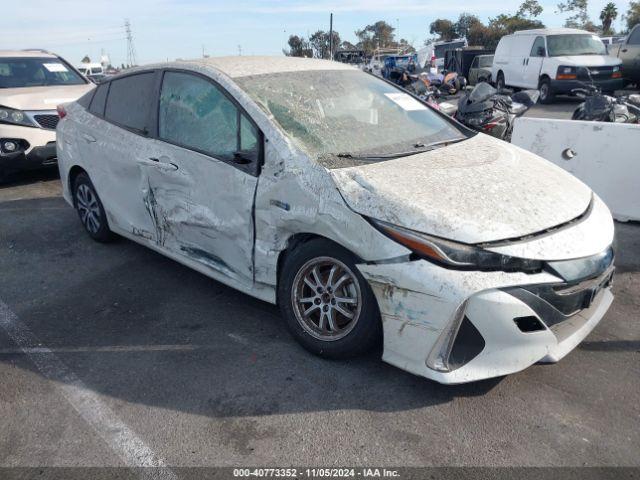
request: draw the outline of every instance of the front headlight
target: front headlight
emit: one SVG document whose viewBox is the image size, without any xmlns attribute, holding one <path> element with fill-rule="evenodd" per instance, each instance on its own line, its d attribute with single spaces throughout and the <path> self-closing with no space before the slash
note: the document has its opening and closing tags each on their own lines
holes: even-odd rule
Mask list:
<svg viewBox="0 0 640 480">
<path fill-rule="evenodd" d="M 6 107 L 0 106 L 0 122 L 3 123 L 33 127 L 36 126 L 27 115 L 23 112 L 19 110 L 13 109 Z"/>
<path fill-rule="evenodd" d="M 543 262 L 534 260 L 508 256 L 488 251 L 476 246 L 456 242 L 424 234 L 378 220 L 370 219 L 373 225 L 386 235 L 409 249 L 417 255 L 427 260 L 450 267 L 473 270 L 488 270 L 536 272 L 542 270 Z"/>
</svg>

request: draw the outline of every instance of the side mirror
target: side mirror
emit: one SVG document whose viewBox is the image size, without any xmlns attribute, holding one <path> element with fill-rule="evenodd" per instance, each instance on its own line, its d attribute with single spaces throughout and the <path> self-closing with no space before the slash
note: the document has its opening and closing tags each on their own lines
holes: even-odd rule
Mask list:
<svg viewBox="0 0 640 480">
<path fill-rule="evenodd" d="M 546 51 L 544 47 L 540 46 L 537 50 L 537 55 L 540 57 L 545 57 L 546 55 Z"/>
</svg>

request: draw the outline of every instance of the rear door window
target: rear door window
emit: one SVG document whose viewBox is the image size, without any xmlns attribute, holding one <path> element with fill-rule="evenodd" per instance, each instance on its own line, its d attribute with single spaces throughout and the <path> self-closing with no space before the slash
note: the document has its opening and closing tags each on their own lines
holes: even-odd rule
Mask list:
<svg viewBox="0 0 640 480">
<path fill-rule="evenodd" d="M 154 72 L 148 72 L 133 75 L 111 81 L 105 111 L 105 118 L 109 121 L 138 133 L 148 134 L 149 130 L 149 118 L 150 108 L 154 101 Z"/>
<path fill-rule="evenodd" d="M 640 45 L 640 27 L 636 27 L 632 32 L 629 37 L 628 44 L 633 45 Z"/>
<path fill-rule="evenodd" d="M 109 84 L 103 84 L 98 86 L 89 107 L 89 111 L 94 114 L 101 117 L 104 116 L 105 106 Z"/>
<path fill-rule="evenodd" d="M 241 155 L 247 163 L 245 170 L 255 171 L 259 152 L 259 133 L 255 126 L 227 95 L 213 83 L 202 77 L 182 72 L 169 71 L 164 74 L 160 97 L 158 125 L 158 136 L 162 140 L 200 152 L 222 160 L 231 160 Z M 255 164 L 250 168 L 249 163 Z"/>
</svg>

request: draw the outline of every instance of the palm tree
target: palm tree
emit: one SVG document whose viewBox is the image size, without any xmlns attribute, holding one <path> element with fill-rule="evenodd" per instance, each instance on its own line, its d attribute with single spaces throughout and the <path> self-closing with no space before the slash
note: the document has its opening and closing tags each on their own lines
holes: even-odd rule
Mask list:
<svg viewBox="0 0 640 480">
<path fill-rule="evenodd" d="M 604 34 L 610 33 L 611 25 L 618 15 L 617 6 L 612 2 L 608 2 L 600 13 L 600 19 L 602 22 L 602 29 Z"/>
</svg>

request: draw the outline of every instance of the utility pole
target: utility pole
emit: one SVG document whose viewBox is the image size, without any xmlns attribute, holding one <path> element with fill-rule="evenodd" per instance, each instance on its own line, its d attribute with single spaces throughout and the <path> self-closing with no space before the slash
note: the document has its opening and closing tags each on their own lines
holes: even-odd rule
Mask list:
<svg viewBox="0 0 640 480">
<path fill-rule="evenodd" d="M 396 32 L 397 40 L 396 40 L 398 52 L 399 55 L 400 53 L 400 39 L 399 22 L 399 18 L 397 18 L 396 21 L 397 25 Z"/>
<path fill-rule="evenodd" d="M 238 45 L 238 56 L 242 56 L 242 46 L 240 45 Z"/>
<path fill-rule="evenodd" d="M 125 19 L 125 25 L 124 23 L 125 28 L 127 44 L 127 62 L 128 66 L 135 66 L 137 63 L 135 48 L 133 41 L 133 38 L 130 23 L 128 19 Z"/>
<path fill-rule="evenodd" d="M 333 61 L 333 13 L 330 13 L 330 19 L 329 40 L 329 59 Z"/>
</svg>

